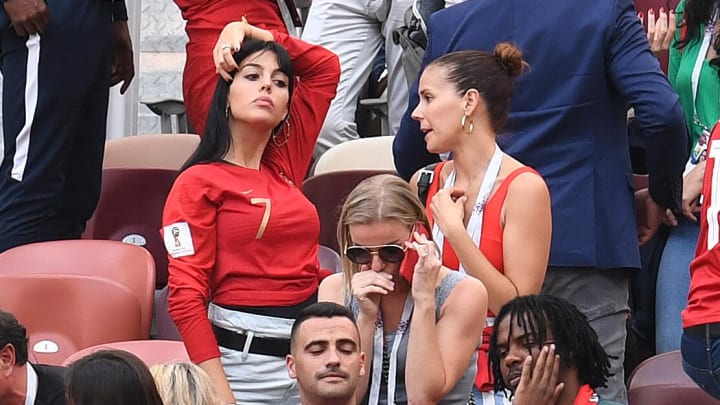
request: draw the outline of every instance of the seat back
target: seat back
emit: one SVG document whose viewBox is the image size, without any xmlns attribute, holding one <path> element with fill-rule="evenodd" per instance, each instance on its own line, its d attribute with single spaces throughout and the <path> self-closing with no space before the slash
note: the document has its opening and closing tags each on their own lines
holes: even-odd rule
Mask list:
<svg viewBox="0 0 720 405">
<path fill-rule="evenodd" d="M 167 284 L 167 272 L 168 264 L 167 253 L 159 232 L 162 225 L 162 213 L 167 196 L 177 175 L 177 170 L 137 168 L 110 168 L 103 170 L 103 180 L 100 198 L 94 214 L 87 224 L 83 237 L 89 239 L 116 240 L 141 246 L 149 251 L 154 260 L 156 272 L 156 288 L 161 288 Z"/>
<path fill-rule="evenodd" d="M 20 323 L 27 328 L 29 339 L 28 351 L 30 360 L 38 363 L 59 365 L 68 355 L 86 347 L 98 344 L 121 340 L 141 339 L 148 336 L 143 330 L 141 306 L 136 296 L 125 286 L 111 280 L 91 276 L 60 274 L 0 274 L 0 307 L 16 316 Z"/>
<path fill-rule="evenodd" d="M 633 405 L 675 405 L 679 404 L 706 405 L 715 405 L 719 403 L 696 385 L 683 371 L 680 351 L 674 351 L 654 356 L 646 360 L 635 369 L 630 377 L 628 385 L 628 395 L 629 403 Z"/>
<path fill-rule="evenodd" d="M 88 355 L 100 350 L 121 350 L 129 352 L 135 355 L 139 358 L 149 367 L 153 365 L 174 362 L 190 361 L 183 343 L 179 341 L 163 340 L 137 340 L 135 341 L 123 341 L 106 343 L 86 348 L 79 351 L 71 355 L 64 360 L 63 364 L 68 366 L 75 361 Z"/>
<path fill-rule="evenodd" d="M 169 313 L 169 304 L 168 302 L 169 286 L 165 286 L 156 294 L 155 303 L 156 324 L 157 330 L 157 338 L 160 339 L 181 341 L 182 339 L 177 327 Z"/>
<path fill-rule="evenodd" d="M 318 258 L 320 265 L 320 269 L 327 269 L 334 273 L 338 273 L 342 272 L 342 263 L 341 256 L 334 250 L 326 246 L 320 245 L 318 253 Z"/>
<path fill-rule="evenodd" d="M 334 171 L 359 170 L 379 170 L 391 172 L 395 172 L 394 160 L 392 152 L 392 145 L 394 137 L 390 136 L 378 136 L 380 137 L 361 138 L 345 142 L 334 146 L 320 156 L 315 165 L 313 174 L 316 175 Z"/>
<path fill-rule="evenodd" d="M 151 324 L 155 281 L 155 270 L 152 257 L 145 249 L 129 244 L 114 241 L 94 240 L 67 240 L 35 243 L 16 247 L 0 254 L 0 275 L 54 274 L 61 275 L 74 275 L 101 278 L 109 280 L 126 287 L 135 296 L 142 313 L 141 322 L 142 338 L 149 338 Z"/>
<path fill-rule="evenodd" d="M 178 170 L 187 160 L 199 144 L 200 136 L 193 134 L 146 134 L 109 140 L 106 141 L 103 168 L 150 168 Z"/>
<path fill-rule="evenodd" d="M 349 193 L 364 179 L 379 174 L 393 174 L 393 171 L 383 170 L 348 170 L 346 171 L 333 171 L 313 176 L 305 180 L 303 184 L 303 192 L 316 207 L 320 220 L 320 244 L 329 247 L 340 254 L 340 250 L 337 240 L 337 225 L 342 204 Z"/>
</svg>

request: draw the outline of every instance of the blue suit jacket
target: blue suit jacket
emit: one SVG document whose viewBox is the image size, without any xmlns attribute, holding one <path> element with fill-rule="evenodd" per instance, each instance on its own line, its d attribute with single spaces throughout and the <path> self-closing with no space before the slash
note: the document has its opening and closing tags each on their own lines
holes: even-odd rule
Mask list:
<svg viewBox="0 0 720 405">
<path fill-rule="evenodd" d="M 647 144 L 650 190 L 654 200 L 666 207 L 678 208 L 682 184 L 681 174 L 687 157 L 688 141 L 679 100 L 651 51 L 631 0 L 470 0 L 433 14 L 429 28 L 430 38 L 422 67 L 445 53 L 470 49 L 492 51 L 497 43 L 507 41 L 519 45 L 531 68 L 517 80 L 506 132 L 497 137 L 502 150 L 542 173 L 549 187 L 552 201 L 553 225 L 550 265 L 600 268 L 639 267 L 637 232 L 626 127 L 626 109 L 632 105 Z M 418 100 L 417 81 L 411 90 L 409 106 L 394 143 L 395 162 L 399 173 L 407 179 L 419 168 L 439 159 L 427 152 L 418 124 L 409 117 Z"/>
</svg>

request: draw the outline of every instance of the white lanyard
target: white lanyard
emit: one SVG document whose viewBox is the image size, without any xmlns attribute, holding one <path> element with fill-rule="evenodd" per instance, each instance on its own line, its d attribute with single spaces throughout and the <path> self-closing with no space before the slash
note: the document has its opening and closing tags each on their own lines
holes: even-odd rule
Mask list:
<svg viewBox="0 0 720 405">
<path fill-rule="evenodd" d="M 388 378 L 387 383 L 387 405 L 394 405 L 396 384 L 397 368 L 397 359 L 400 343 L 409 326 L 410 319 L 413 309 L 412 293 L 408 292 L 399 324 L 398 325 L 390 353 Z M 384 328 L 381 313 L 378 313 L 374 338 L 373 356 L 372 377 L 369 400 L 369 405 L 377 405 L 379 402 L 380 392 L 380 388 L 382 381 L 382 374 L 384 347 Z"/>
<path fill-rule="evenodd" d="M 493 155 L 490 160 L 483 179 L 467 226 L 467 230 L 475 244 L 479 247 L 482 231 L 482 225 L 484 209 L 491 193 L 499 172 L 503 154 L 499 147 L 495 144 L 495 150 Z M 436 242 L 441 254 L 444 244 L 444 236 L 436 222 L 433 226 L 433 239 Z M 454 187 L 456 179 L 456 171 L 454 169 L 442 188 L 447 188 Z M 459 270 L 462 273 L 466 273 L 463 265 L 461 262 Z"/>
<path fill-rule="evenodd" d="M 706 59 L 718 14 L 718 10 L 716 8 L 711 19 L 707 25 L 699 51 L 694 65 L 691 77 L 693 104 L 693 119 L 695 124 L 701 126 L 704 130 L 708 130 L 700 120 L 697 110 L 697 98 L 700 74 L 704 63 Z"/>
</svg>

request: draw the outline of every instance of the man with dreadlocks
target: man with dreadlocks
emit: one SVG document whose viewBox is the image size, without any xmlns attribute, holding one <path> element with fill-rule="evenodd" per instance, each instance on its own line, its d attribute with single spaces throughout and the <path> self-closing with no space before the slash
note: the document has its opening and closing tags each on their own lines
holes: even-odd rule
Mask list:
<svg viewBox="0 0 720 405">
<path fill-rule="evenodd" d="M 517 297 L 505 304 L 496 316 L 495 328 L 491 336 L 489 358 L 494 376 L 495 391 L 511 390 L 514 405 L 611 405 L 617 403 L 598 399 L 595 388 L 605 386 L 610 373 L 610 364 L 608 356 L 598 341 L 597 335 L 581 312 L 566 300 L 548 295 L 531 295 Z"/>
</svg>

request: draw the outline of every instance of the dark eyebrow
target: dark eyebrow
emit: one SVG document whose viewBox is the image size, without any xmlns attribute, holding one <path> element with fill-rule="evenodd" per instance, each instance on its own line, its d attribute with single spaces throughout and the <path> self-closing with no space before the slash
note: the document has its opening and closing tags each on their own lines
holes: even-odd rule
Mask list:
<svg viewBox="0 0 720 405">
<path fill-rule="evenodd" d="M 329 344 L 330 343 L 326 340 L 313 340 L 306 344 L 304 348 L 306 350 L 313 346 L 318 346 L 327 347 Z"/>
<path fill-rule="evenodd" d="M 527 342 L 528 340 L 537 341 L 539 337 L 538 336 L 537 334 L 529 332 L 528 332 L 516 337 L 516 340 L 521 340 L 519 341 Z"/>
<path fill-rule="evenodd" d="M 265 69 L 264 68 L 263 66 L 257 63 L 249 62 L 248 63 L 241 66 L 240 70 L 246 69 L 244 68 L 249 67 L 257 68 L 261 70 Z M 279 73 L 284 75 L 287 76 L 279 67 L 274 70 L 273 69 L 273 74 Z"/>
<path fill-rule="evenodd" d="M 430 90 L 426 88 L 425 88 L 420 91 L 420 95 L 423 95 L 424 97 L 425 93 L 430 92 Z"/>
<path fill-rule="evenodd" d="M 351 345 L 354 351 L 355 350 L 359 347 L 358 346 L 357 344 L 354 340 L 350 339 L 339 339 L 336 344 L 336 345 L 340 346 L 341 345 Z"/>
</svg>

